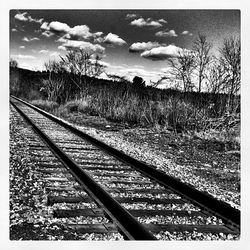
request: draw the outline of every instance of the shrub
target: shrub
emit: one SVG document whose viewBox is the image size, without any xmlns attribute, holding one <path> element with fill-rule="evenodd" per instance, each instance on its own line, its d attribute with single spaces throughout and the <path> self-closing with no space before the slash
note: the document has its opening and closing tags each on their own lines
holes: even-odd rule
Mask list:
<svg viewBox="0 0 250 250">
<path fill-rule="evenodd" d="M 80 99 L 78 100 L 73 100 L 68 102 L 64 105 L 63 105 L 65 109 L 69 112 L 81 112 L 83 113 L 87 111 L 88 107 L 88 103 L 87 99 Z"/>
<path fill-rule="evenodd" d="M 51 101 L 39 99 L 38 100 L 34 100 L 30 103 L 48 112 L 52 112 L 56 110 L 57 108 L 58 110 L 59 105 L 58 103 Z"/>
</svg>

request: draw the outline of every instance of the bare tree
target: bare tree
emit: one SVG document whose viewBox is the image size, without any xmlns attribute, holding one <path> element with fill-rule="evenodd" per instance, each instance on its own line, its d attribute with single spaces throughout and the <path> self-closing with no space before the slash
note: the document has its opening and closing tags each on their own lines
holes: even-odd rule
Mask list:
<svg viewBox="0 0 250 250">
<path fill-rule="evenodd" d="M 207 86 L 207 91 L 211 93 L 220 93 L 225 92 L 225 69 L 223 65 L 218 59 L 214 57 L 214 58 L 209 65 L 208 69 Z"/>
<path fill-rule="evenodd" d="M 224 68 L 225 74 L 224 73 L 225 83 L 225 89 L 228 94 L 228 106 L 230 113 L 233 109 L 234 103 L 234 95 L 238 94 L 240 89 L 241 73 L 241 52 L 240 39 L 238 38 L 231 37 L 224 40 L 224 44 L 220 50 L 221 57 L 220 58 L 220 62 Z"/>
<path fill-rule="evenodd" d="M 199 34 L 197 39 L 195 40 L 194 44 L 193 49 L 195 53 L 196 68 L 198 71 L 198 92 L 201 92 L 202 84 L 203 80 L 207 78 L 206 70 L 208 67 L 211 60 L 209 53 L 212 47 L 212 46 L 207 40 L 206 36 L 202 34 Z"/>
<path fill-rule="evenodd" d="M 71 77 L 72 82 L 76 85 L 79 90 L 81 95 L 82 95 L 84 91 L 82 90 L 87 90 L 90 84 L 91 84 L 90 79 L 87 80 L 86 76 L 89 77 L 96 77 L 100 75 L 104 70 L 105 66 L 101 63 L 101 57 L 89 51 L 82 49 L 78 49 L 80 50 L 73 50 L 68 52 L 65 57 L 61 57 L 63 63 L 65 68 L 74 76 L 78 76 L 76 80 L 74 77 Z"/>
<path fill-rule="evenodd" d="M 59 80 L 51 79 L 50 80 L 46 79 L 42 79 L 42 88 L 39 90 L 46 92 L 47 96 L 47 99 L 50 101 L 57 101 L 59 97 L 61 92 L 62 92 L 64 84 L 63 80 Z"/>
<path fill-rule="evenodd" d="M 170 64 L 170 72 L 169 72 L 172 77 L 177 80 L 182 81 L 183 85 L 183 90 L 184 92 L 188 91 L 192 91 L 194 87 L 192 80 L 193 73 L 195 68 L 195 57 L 193 52 L 185 49 L 181 49 L 183 50 L 179 51 L 178 56 L 169 58 L 168 61 Z"/>
<path fill-rule="evenodd" d="M 49 78 L 47 79 L 42 79 L 42 87 L 40 90 L 40 91 L 44 91 L 47 95 L 48 100 L 51 101 L 58 101 L 63 91 L 65 81 L 63 73 L 64 70 L 63 65 L 61 61 L 60 61 L 51 60 L 45 63 L 44 64 L 45 68 L 49 73 Z"/>
</svg>

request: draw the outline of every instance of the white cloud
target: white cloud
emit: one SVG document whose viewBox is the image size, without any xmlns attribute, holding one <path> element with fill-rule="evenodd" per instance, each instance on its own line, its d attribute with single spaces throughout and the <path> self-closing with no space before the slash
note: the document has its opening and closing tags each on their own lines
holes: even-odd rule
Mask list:
<svg viewBox="0 0 250 250">
<path fill-rule="evenodd" d="M 41 35 L 46 37 L 50 37 L 54 35 L 55 34 L 47 30 L 44 31 L 44 33 L 43 31 Z"/>
<path fill-rule="evenodd" d="M 56 40 L 56 42 L 60 42 L 63 43 L 67 42 L 70 38 L 70 35 L 68 34 L 66 34 Z"/>
<path fill-rule="evenodd" d="M 90 28 L 86 25 L 78 25 L 71 28 L 70 28 L 69 32 L 68 32 L 70 36 L 86 39 L 88 39 L 94 37 L 98 37 L 102 35 L 104 33 L 102 32 L 91 33 L 90 31 Z"/>
<path fill-rule="evenodd" d="M 103 42 L 109 44 L 122 46 L 122 45 L 126 44 L 126 41 L 125 41 L 117 35 L 112 33 L 109 33 L 106 37 L 105 35 Z"/>
<path fill-rule="evenodd" d="M 19 46 L 20 49 L 25 49 L 25 46 Z"/>
<path fill-rule="evenodd" d="M 27 42 L 31 41 L 26 37 L 25 36 L 22 40 Z"/>
<path fill-rule="evenodd" d="M 141 17 L 141 18 L 133 20 L 130 24 L 131 25 L 139 27 L 150 27 L 157 28 L 162 27 L 162 25 L 159 21 L 155 21 L 150 18 L 149 17 L 146 21 L 145 19 Z"/>
<path fill-rule="evenodd" d="M 187 35 L 191 36 L 194 35 L 190 32 L 186 30 L 182 32 L 181 35 Z"/>
<path fill-rule="evenodd" d="M 48 24 L 47 22 L 43 23 L 41 27 L 41 29 L 43 29 L 58 33 L 68 33 L 70 31 L 70 27 L 65 23 L 63 23 L 56 21 L 52 21 L 52 22 Z"/>
<path fill-rule="evenodd" d="M 69 30 L 69 34 L 72 36 L 77 36 L 87 39 L 90 37 L 91 37 L 92 33 L 91 35 L 90 30 L 88 26 L 86 25 L 79 25 L 75 26 Z"/>
<path fill-rule="evenodd" d="M 68 40 L 60 46 L 57 48 L 63 50 L 80 49 L 85 49 L 95 53 L 103 53 L 105 50 L 105 48 L 98 44 L 93 44 L 89 42 L 81 41 L 72 40 Z"/>
<path fill-rule="evenodd" d="M 70 26 L 65 23 L 60 22 L 56 21 L 49 22 L 51 23 L 45 22 L 43 23 L 40 28 L 46 32 L 42 35 L 49 37 L 48 35 L 50 35 L 54 33 L 58 34 L 63 34 L 64 39 L 65 38 L 70 39 L 84 39 L 97 38 L 101 36 L 102 36 L 103 32 L 98 32 L 92 33 L 87 25 L 78 25 L 71 28 Z M 64 37 L 66 34 L 67 36 L 68 37 Z"/>
<path fill-rule="evenodd" d="M 28 20 L 27 16 L 26 18 L 27 12 L 25 12 L 21 14 L 19 13 L 14 16 L 14 18 L 20 21 L 28 21 Z"/>
<path fill-rule="evenodd" d="M 153 60 L 165 60 L 171 57 L 178 57 L 180 52 L 182 51 L 182 49 L 174 45 L 167 45 L 169 46 L 164 46 L 156 48 L 150 49 L 152 50 L 144 51 L 141 55 L 142 57 Z"/>
<path fill-rule="evenodd" d="M 46 50 L 40 50 L 39 53 L 44 54 L 46 54 L 50 51 Z"/>
<path fill-rule="evenodd" d="M 167 31 L 159 31 L 155 33 L 155 36 L 162 37 L 169 37 L 167 36 L 172 37 L 177 37 L 177 33 L 176 35 L 175 30 L 171 30 Z"/>
<path fill-rule="evenodd" d="M 24 37 L 22 40 L 26 42 L 32 42 L 30 41 L 41 40 L 39 38 L 35 37 L 32 38 Z"/>
<path fill-rule="evenodd" d="M 158 22 L 166 24 L 167 22 L 167 21 L 163 19 L 159 19 Z"/>
<path fill-rule="evenodd" d="M 49 29 L 48 24 L 48 22 L 43 22 L 40 28 L 44 30 L 48 30 Z"/>
<path fill-rule="evenodd" d="M 130 52 L 141 52 L 147 50 L 149 50 L 153 48 L 161 46 L 158 42 L 136 42 L 138 43 L 134 43 L 130 46 L 129 51 Z"/>
<path fill-rule="evenodd" d="M 127 14 L 126 17 L 126 19 L 133 19 L 139 16 L 136 14 L 134 14 L 130 13 L 132 14 Z"/>
<path fill-rule="evenodd" d="M 14 18 L 20 21 L 29 22 L 42 23 L 43 19 L 44 18 L 38 19 L 33 18 L 26 12 L 22 13 L 19 13 L 14 16 Z"/>
<path fill-rule="evenodd" d="M 35 57 L 30 55 L 25 55 L 20 54 L 16 55 L 12 55 L 12 57 L 19 59 L 35 59 Z"/>
<path fill-rule="evenodd" d="M 59 48 L 58 49 L 66 51 L 68 49 L 62 45 L 57 47 Z"/>
</svg>

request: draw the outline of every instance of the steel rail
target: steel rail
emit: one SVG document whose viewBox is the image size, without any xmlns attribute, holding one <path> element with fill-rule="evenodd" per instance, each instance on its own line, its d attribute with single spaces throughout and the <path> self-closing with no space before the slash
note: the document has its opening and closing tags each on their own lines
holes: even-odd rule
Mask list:
<svg viewBox="0 0 250 250">
<path fill-rule="evenodd" d="M 240 226 L 240 211 L 223 202 L 216 199 L 214 197 L 207 193 L 202 192 L 187 184 L 183 183 L 178 179 L 168 175 L 163 172 L 156 169 L 132 157 L 127 155 L 120 151 L 90 136 L 69 124 L 43 110 L 28 103 L 16 97 L 10 96 L 26 105 L 55 122 L 59 124 L 85 140 L 86 140 L 103 150 L 129 165 L 166 187 L 172 189 L 196 205 L 202 208 L 239 228 Z"/>
<path fill-rule="evenodd" d="M 120 230 L 125 236 L 128 240 L 156 240 L 156 238 L 125 209 L 113 198 L 88 174 L 70 157 L 63 152 L 46 134 L 42 132 L 26 114 L 12 102 L 11 103 L 13 106 L 21 115 L 32 128 L 35 131 L 62 163 L 72 174 L 80 183 L 86 190 L 94 199 L 105 211 L 110 218 L 115 222 Z"/>
</svg>

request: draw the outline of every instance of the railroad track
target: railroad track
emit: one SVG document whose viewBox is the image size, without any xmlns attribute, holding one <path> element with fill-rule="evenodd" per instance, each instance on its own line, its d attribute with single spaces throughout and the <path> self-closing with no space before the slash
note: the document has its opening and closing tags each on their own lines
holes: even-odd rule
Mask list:
<svg viewBox="0 0 250 250">
<path fill-rule="evenodd" d="M 43 173 L 47 182 L 52 184 L 46 187 L 48 195 L 48 205 L 63 203 L 68 204 L 66 209 L 54 209 L 54 216 L 58 218 L 76 218 L 73 223 L 67 223 L 68 227 L 81 233 L 108 234 L 120 234 L 124 239 L 135 240 L 146 240 L 165 239 L 166 234 L 179 233 L 193 233 L 235 235 L 240 235 L 240 211 L 232 207 L 173 178 L 158 170 L 124 154 L 95 139 L 57 118 L 15 97 L 11 97 L 11 104 L 15 109 L 33 129 L 40 139 L 30 136 L 29 145 L 34 162 L 39 167 L 39 171 Z"/>
</svg>

